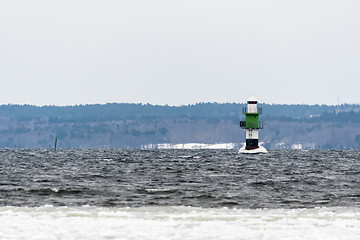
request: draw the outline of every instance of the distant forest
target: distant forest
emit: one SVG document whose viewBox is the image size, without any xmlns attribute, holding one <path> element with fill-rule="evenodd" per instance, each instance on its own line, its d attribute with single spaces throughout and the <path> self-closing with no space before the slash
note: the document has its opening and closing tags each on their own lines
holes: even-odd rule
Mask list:
<svg viewBox="0 0 360 240">
<path fill-rule="evenodd" d="M 0 148 L 49 148 L 53 146 L 54 138 L 58 138 L 58 146 L 64 148 L 140 148 L 148 144 L 171 143 L 224 143 L 231 142 L 241 146 L 245 139 L 245 131 L 240 129 L 238 125 L 240 120 L 243 120 L 242 108 L 247 105 L 236 103 L 201 103 L 183 106 L 162 106 L 146 104 L 114 103 L 106 104 L 63 106 L 0 105 Z M 292 148 L 339 149 L 355 149 L 360 148 L 360 105 L 350 105 L 346 104 L 337 106 L 319 105 L 296 105 L 258 104 L 264 109 L 260 120 L 265 122 L 265 128 L 260 131 L 260 140 L 269 149 Z"/>
<path fill-rule="evenodd" d="M 31 105 L 0 105 L 0 116 L 35 119 L 36 118 L 55 118 L 71 120 L 104 120 L 127 119 L 136 119 L 149 117 L 154 118 L 170 118 L 185 117 L 198 119 L 203 118 L 230 118 L 242 116 L 242 108 L 246 106 L 245 104 L 233 103 L 200 103 L 192 105 L 176 106 L 163 106 L 147 104 L 117 103 L 109 103 L 107 104 L 79 105 L 71 106 L 42 106 L 42 107 Z M 319 105 L 290 105 L 268 104 L 259 104 L 264 110 L 264 116 L 277 117 L 307 117 L 313 115 L 320 115 L 327 112 L 333 112 L 339 109 L 352 109 L 356 110 L 360 109 L 359 105 L 343 105 L 339 106 Z"/>
</svg>

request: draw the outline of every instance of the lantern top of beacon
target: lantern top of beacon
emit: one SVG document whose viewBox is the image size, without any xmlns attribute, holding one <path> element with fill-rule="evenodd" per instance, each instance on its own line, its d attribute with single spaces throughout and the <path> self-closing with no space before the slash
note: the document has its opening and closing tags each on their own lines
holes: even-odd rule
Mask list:
<svg viewBox="0 0 360 240">
<path fill-rule="evenodd" d="M 256 98 L 252 97 L 250 97 L 247 101 L 247 103 L 252 104 L 257 104 L 258 100 Z"/>
</svg>

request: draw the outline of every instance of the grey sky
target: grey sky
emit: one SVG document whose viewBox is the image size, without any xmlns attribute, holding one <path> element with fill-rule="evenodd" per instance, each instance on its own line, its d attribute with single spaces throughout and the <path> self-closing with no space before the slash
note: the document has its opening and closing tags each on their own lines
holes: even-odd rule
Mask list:
<svg viewBox="0 0 360 240">
<path fill-rule="evenodd" d="M 39 0 L 0 0 L 0 104 L 13 103 L 43 105 L 70 105 L 90 103 L 125 102 L 178 105 L 202 102 L 243 102 L 252 94 L 261 102 L 279 103 L 336 104 L 338 94 L 342 103 L 360 103 L 360 1 L 356 0 L 217 0 L 184 0 L 180 1 L 164 0 L 128 0 L 63 0 L 59 1 Z"/>
</svg>

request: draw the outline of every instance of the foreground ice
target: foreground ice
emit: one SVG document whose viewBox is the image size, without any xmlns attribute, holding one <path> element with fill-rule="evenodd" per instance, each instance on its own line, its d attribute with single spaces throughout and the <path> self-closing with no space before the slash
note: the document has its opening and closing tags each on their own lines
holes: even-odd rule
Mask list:
<svg viewBox="0 0 360 240">
<path fill-rule="evenodd" d="M 216 240 L 229 239 L 288 239 L 360 239 L 360 208 L 325 208 L 303 209 L 259 209 L 255 210 L 233 209 L 207 209 L 188 207 L 157 207 L 123 208 L 75 207 L 56 207 L 47 206 L 38 208 L 16 207 L 0 207 L 0 239 L 98 239 L 177 239 L 181 240 L 188 239 L 212 239 Z"/>
</svg>

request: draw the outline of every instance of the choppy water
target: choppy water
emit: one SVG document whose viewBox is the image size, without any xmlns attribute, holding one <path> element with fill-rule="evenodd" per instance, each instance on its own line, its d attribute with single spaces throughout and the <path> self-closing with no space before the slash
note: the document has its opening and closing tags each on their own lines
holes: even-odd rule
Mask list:
<svg viewBox="0 0 360 240">
<path fill-rule="evenodd" d="M 356 239 L 360 238 L 360 151 L 272 151 L 265 155 L 243 155 L 234 150 L 60 150 L 56 152 L 49 150 L 0 150 L 0 239 L 7 239 Z"/>
</svg>

